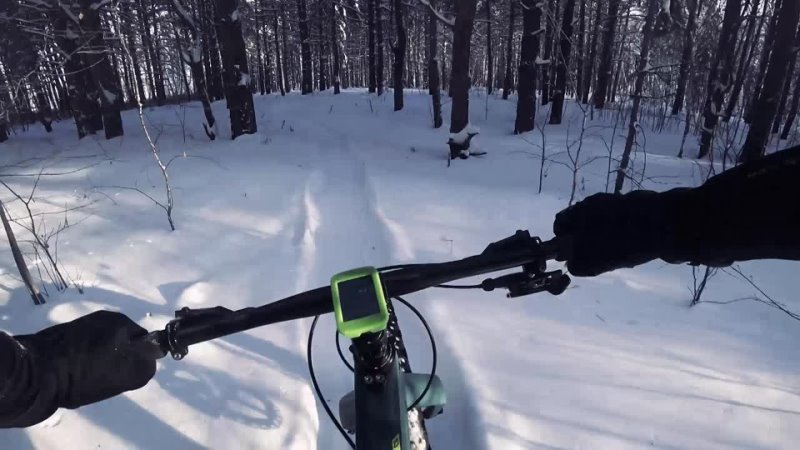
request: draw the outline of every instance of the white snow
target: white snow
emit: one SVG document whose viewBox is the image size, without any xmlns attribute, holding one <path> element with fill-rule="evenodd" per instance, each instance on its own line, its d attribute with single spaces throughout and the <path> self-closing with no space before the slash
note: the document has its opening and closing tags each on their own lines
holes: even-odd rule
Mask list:
<svg viewBox="0 0 800 450">
<path fill-rule="evenodd" d="M 442 261 L 469 256 L 520 228 L 550 239 L 554 215 L 567 205 L 573 178 L 564 144 L 575 139 L 581 126 L 571 100 L 562 125 L 546 125 L 548 162 L 543 193 L 537 195 L 540 131 L 512 136 L 516 103 L 489 96 L 486 120 L 485 95 L 475 94 L 470 119 L 491 155 L 446 163 L 448 128 L 431 129 L 428 96 L 408 90 L 402 112 L 360 90 L 339 94 L 255 96 L 260 134 L 229 140 L 229 124 L 224 101 L 212 104 L 222 136 L 210 143 L 202 129 L 202 108 L 195 102 L 185 109 L 186 142 L 181 127 L 181 105 L 144 110 L 165 162 L 176 157 L 169 168 L 175 199 L 176 232 L 170 232 L 163 211 L 137 192 L 95 186 L 135 186 L 159 200 L 164 189 L 134 111 L 124 111 L 125 139 L 103 140 L 101 134 L 78 141 L 72 121 L 56 122 L 51 136 L 35 125 L 0 145 L 0 165 L 27 160 L 22 167 L 3 167 L 4 181 L 27 194 L 35 179 L 6 177 L 11 172 L 37 173 L 41 165 L 51 172 L 90 167 L 68 175 L 42 178 L 36 190 L 36 213 L 86 205 L 67 214 L 72 227 L 60 234 L 57 254 L 67 275 L 86 290 L 51 293 L 46 306 L 33 306 L 18 278 L 11 253 L 0 252 L 0 329 L 23 334 L 103 308 L 121 310 L 147 329 L 162 329 L 177 308 L 222 305 L 232 309 L 255 306 L 328 283 L 332 273 L 364 265 Z M 443 415 L 426 422 L 434 450 L 627 449 L 795 449 L 800 439 L 800 323 L 773 308 L 751 301 L 690 307 L 691 268 L 658 262 L 593 278 L 579 279 L 559 298 L 547 294 L 510 300 L 501 292 L 431 290 L 407 297 L 425 314 L 438 340 L 439 370 L 450 398 Z M 185 361 L 161 360 L 154 380 L 143 389 L 77 410 L 61 410 L 45 423 L 23 430 L 0 430 L 3 450 L 74 448 L 343 450 L 347 447 L 313 395 L 306 367 L 305 346 L 310 320 L 274 325 L 192 347 Z M 645 118 L 640 124 L 648 134 L 645 188 L 660 190 L 698 184 L 710 162 L 675 159 L 683 125 L 656 136 Z M 339 362 L 333 342 L 334 320 L 326 315 L 317 329 L 314 354 L 318 378 L 332 408 L 352 387 L 351 373 Z M 614 130 L 595 120 L 583 146 L 578 199 L 604 189 L 607 171 L 605 146 Z M 771 295 L 798 311 L 798 262 L 760 261 L 740 265 Z M 404 308 L 397 307 L 415 370 L 429 370 L 430 356 L 425 331 Z M 724 301 L 755 295 L 750 285 L 722 272 L 710 281 L 704 299 Z M 14 217 L 22 213 L 21 206 L 4 189 L 0 194 Z M 640 178 L 644 154 L 634 153 L 629 176 Z M 64 214 L 40 216 L 52 227 Z M 614 158 L 623 151 L 618 138 Z"/>
<path fill-rule="evenodd" d="M 117 97 L 117 95 L 110 91 L 109 91 L 101 86 L 101 89 L 103 93 L 103 95 L 107 103 L 108 104 L 112 104 L 116 101 Z"/>
<path fill-rule="evenodd" d="M 238 84 L 238 86 L 249 86 L 251 79 L 250 75 L 247 73 L 241 72 L 240 74 L 240 78 Z"/>
<path fill-rule="evenodd" d="M 538 55 L 535 60 L 535 64 L 538 65 L 544 65 L 552 63 L 550 59 L 546 59 L 548 60 L 541 59 Z"/>
<path fill-rule="evenodd" d="M 455 143 L 464 143 L 469 137 L 470 134 L 475 135 L 479 133 L 479 128 L 468 123 L 462 130 L 457 133 L 450 133 L 449 139 Z"/>
</svg>

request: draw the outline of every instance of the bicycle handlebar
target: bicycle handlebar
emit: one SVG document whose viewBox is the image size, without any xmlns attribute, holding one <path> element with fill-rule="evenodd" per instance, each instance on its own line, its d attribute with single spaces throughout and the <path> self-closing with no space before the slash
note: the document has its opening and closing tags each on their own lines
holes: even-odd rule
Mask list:
<svg viewBox="0 0 800 450">
<path fill-rule="evenodd" d="M 385 269 L 380 272 L 387 298 L 405 295 L 460 279 L 519 267 L 523 267 L 523 272 L 486 280 L 482 285 L 483 289 L 506 288 L 513 297 L 547 290 L 556 295 L 564 291 L 570 279 L 559 271 L 545 272 L 546 262 L 556 258 L 559 252 L 559 243 L 556 239 L 544 242 L 525 231 L 517 231 L 515 235 L 489 245 L 481 254 L 450 262 L 408 265 Z M 262 326 L 325 314 L 333 312 L 330 286 L 324 286 L 257 307 L 250 307 L 234 311 L 221 307 L 198 309 L 193 310 L 185 307 L 175 313 L 176 318 L 168 323 L 164 330 L 153 331 L 135 343 L 160 358 L 169 353 L 176 359 L 181 359 L 187 354 L 189 346 L 239 332 Z"/>
</svg>

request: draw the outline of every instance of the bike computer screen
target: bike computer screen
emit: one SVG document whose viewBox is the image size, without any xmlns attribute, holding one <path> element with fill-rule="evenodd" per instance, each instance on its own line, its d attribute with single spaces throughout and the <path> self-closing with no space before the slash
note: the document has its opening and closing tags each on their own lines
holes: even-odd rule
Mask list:
<svg viewBox="0 0 800 450">
<path fill-rule="evenodd" d="M 344 321 L 349 321 L 359 319 L 380 313 L 379 304 L 376 298 L 375 286 L 371 277 L 364 277 L 345 281 L 339 283 L 339 293 L 341 304 L 342 317 Z"/>
<path fill-rule="evenodd" d="M 355 338 L 365 333 L 382 331 L 386 326 L 388 319 L 387 307 L 379 274 L 376 269 L 369 267 L 349 271 L 334 276 L 331 281 L 334 310 L 337 322 L 337 329 L 348 338 Z"/>
</svg>

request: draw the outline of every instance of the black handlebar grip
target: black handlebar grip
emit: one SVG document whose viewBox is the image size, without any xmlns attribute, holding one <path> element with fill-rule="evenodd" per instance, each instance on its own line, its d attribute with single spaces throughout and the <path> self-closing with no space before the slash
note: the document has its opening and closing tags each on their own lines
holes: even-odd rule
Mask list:
<svg viewBox="0 0 800 450">
<path fill-rule="evenodd" d="M 127 352 L 128 350 L 144 358 L 156 360 L 165 357 L 167 353 L 168 346 L 166 343 L 166 336 L 164 331 L 158 330 L 142 335 L 131 340 L 129 343 L 125 344 Z"/>
</svg>

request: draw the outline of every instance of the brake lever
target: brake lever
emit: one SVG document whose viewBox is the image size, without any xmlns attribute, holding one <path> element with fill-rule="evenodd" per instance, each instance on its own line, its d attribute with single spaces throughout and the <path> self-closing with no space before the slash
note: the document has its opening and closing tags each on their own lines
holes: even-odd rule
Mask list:
<svg viewBox="0 0 800 450">
<path fill-rule="evenodd" d="M 559 295 L 564 292 L 570 283 L 570 277 L 559 270 L 548 272 L 544 272 L 533 274 L 522 272 L 505 275 L 495 278 L 488 278 L 481 283 L 481 288 L 486 291 L 491 291 L 498 288 L 503 288 L 508 290 L 507 297 L 512 298 L 529 295 L 540 292 L 546 291 L 554 295 Z"/>
</svg>

